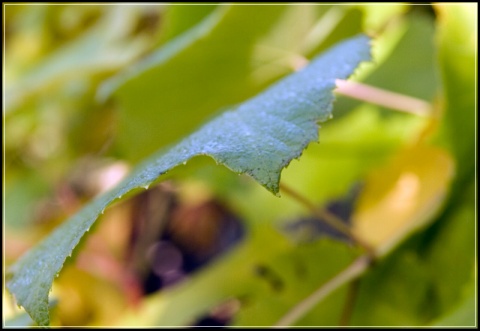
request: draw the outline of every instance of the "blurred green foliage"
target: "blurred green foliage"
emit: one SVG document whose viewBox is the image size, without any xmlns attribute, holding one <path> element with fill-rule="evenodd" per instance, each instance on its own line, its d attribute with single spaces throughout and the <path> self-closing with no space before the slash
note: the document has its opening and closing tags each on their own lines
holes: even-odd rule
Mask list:
<svg viewBox="0 0 480 331">
<path fill-rule="evenodd" d="M 404 4 L 239 6 L 235 5 L 22 5 L 4 4 L 5 18 L 4 156 L 5 256 L 7 266 L 101 190 L 89 184 L 99 182 L 94 176 L 102 166 L 119 163 L 131 166 L 158 149 L 180 140 L 216 113 L 259 93 L 273 82 L 305 65 L 313 56 L 345 38 L 364 31 L 374 38 L 374 63 L 359 68 L 353 80 L 423 99 L 433 104 L 433 116 L 422 118 L 339 96 L 333 110 L 334 119 L 322 124 L 319 144 L 310 144 L 299 161 L 293 161 L 282 174 L 282 180 L 320 206 L 346 195 L 354 184 L 362 182 L 401 150 L 426 138 L 450 153 L 457 167 L 450 193 L 425 226 L 394 249 L 361 277 L 348 324 L 360 326 L 475 326 L 476 243 L 475 238 L 475 158 L 476 78 L 475 73 L 477 4 L 411 5 Z M 60 309 L 52 311 L 52 325 L 68 325 L 70 321 L 91 325 L 190 325 L 223 304 L 231 308 L 230 325 L 272 325 L 305 297 L 344 268 L 361 253 L 355 248 L 331 238 L 301 244 L 280 229 L 286 221 L 309 215 L 309 211 L 288 196 L 278 198 L 244 177 L 240 177 L 204 158 L 197 158 L 167 175 L 181 186 L 189 187 L 197 182 L 208 188 L 207 192 L 237 214 L 248 231 L 246 237 L 233 249 L 189 276 L 188 280 L 151 295 L 115 313 L 93 312 L 91 316 L 64 317 L 87 305 L 116 307 L 119 299 L 129 297 L 120 286 L 95 300 L 81 293 L 89 290 L 75 278 L 75 267 L 84 272 L 81 262 L 73 262 L 64 281 L 72 285 L 58 288 L 58 297 L 71 296 L 70 304 L 58 301 Z M 346 285 L 318 304 L 297 325 L 338 326 L 348 297 Z M 121 203 L 107 212 L 92 239 L 84 244 L 86 253 L 91 252 L 90 241 L 111 239 L 112 228 L 106 228 L 111 217 L 118 228 L 127 228 Z M 100 283 L 108 278 L 93 266 L 89 273 Z M 129 240 L 123 239 L 122 250 Z"/>
</svg>

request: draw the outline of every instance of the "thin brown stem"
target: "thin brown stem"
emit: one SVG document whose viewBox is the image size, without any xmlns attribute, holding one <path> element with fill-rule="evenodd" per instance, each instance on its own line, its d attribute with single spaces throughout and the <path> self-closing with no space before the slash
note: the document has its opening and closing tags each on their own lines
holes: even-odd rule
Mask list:
<svg viewBox="0 0 480 331">
<path fill-rule="evenodd" d="M 312 202 L 296 191 L 283 183 L 280 183 L 280 187 L 283 192 L 290 196 L 310 210 L 315 217 L 320 221 L 324 222 L 335 229 L 339 231 L 347 236 L 354 242 L 365 249 L 370 256 L 374 257 L 375 253 L 374 249 L 367 243 L 357 236 L 351 231 L 350 227 L 345 224 L 340 218 L 325 209 L 320 209 L 315 206 Z"/>
<path fill-rule="evenodd" d="M 337 79 L 336 82 L 337 87 L 335 91 L 338 93 L 351 98 L 379 105 L 388 108 L 421 116 L 427 116 L 431 115 L 431 107 L 429 103 L 423 100 L 397 93 L 385 90 L 356 82 L 348 81 Z"/>
<path fill-rule="evenodd" d="M 345 300 L 345 304 L 343 308 L 343 310 L 339 323 L 340 326 L 348 326 L 350 323 L 350 321 L 358 292 L 360 281 L 359 279 L 354 279 L 349 285 L 349 286 L 346 299 Z"/>
<path fill-rule="evenodd" d="M 310 311 L 322 300 L 335 290 L 347 283 L 355 279 L 356 279 L 366 271 L 373 261 L 371 255 L 362 255 L 345 269 L 334 277 L 329 281 L 321 286 L 308 297 L 294 307 L 275 324 L 276 327 L 283 327 L 292 325 Z"/>
</svg>

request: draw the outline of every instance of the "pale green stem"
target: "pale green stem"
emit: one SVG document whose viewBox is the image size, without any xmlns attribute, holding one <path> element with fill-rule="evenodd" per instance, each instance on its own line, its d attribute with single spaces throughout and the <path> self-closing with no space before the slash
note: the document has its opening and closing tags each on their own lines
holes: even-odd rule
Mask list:
<svg viewBox="0 0 480 331">
<path fill-rule="evenodd" d="M 367 270 L 373 261 L 371 256 L 367 255 L 362 255 L 345 269 L 319 288 L 308 297 L 294 307 L 275 324 L 276 327 L 283 327 L 292 325 L 304 316 L 316 306 L 321 301 L 331 293 L 345 284 L 357 278 Z"/>
<path fill-rule="evenodd" d="M 355 99 L 382 106 L 388 108 L 421 116 L 429 116 L 431 113 L 431 107 L 429 103 L 423 100 L 404 95 L 363 84 L 356 82 L 337 79 L 336 81 L 337 89 L 334 91 L 340 94 Z"/>
</svg>

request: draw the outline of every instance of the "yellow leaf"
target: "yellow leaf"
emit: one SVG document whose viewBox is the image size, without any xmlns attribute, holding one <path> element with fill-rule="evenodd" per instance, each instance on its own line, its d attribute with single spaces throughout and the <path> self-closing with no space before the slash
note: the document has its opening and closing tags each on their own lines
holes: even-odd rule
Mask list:
<svg viewBox="0 0 480 331">
<path fill-rule="evenodd" d="M 448 153 L 438 148 L 424 145 L 418 145 L 402 151 L 384 167 L 372 172 L 367 179 L 365 187 L 358 201 L 352 220 L 354 234 L 361 238 L 375 248 L 379 256 L 386 253 L 409 233 L 426 224 L 439 209 L 448 191 L 449 185 L 454 174 L 454 162 Z"/>
</svg>

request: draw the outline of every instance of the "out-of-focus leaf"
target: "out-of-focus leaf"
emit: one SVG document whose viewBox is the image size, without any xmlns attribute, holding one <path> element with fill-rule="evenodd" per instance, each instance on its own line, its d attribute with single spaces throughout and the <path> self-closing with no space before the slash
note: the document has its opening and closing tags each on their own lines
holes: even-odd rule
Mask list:
<svg viewBox="0 0 480 331">
<path fill-rule="evenodd" d="M 206 5 L 188 6 L 171 4 L 166 10 L 162 18 L 164 22 L 162 26 L 161 36 L 160 38 L 162 42 L 168 41 L 180 35 L 199 23 L 216 9 L 218 5 Z"/>
<path fill-rule="evenodd" d="M 320 286 L 334 277 L 356 257 L 358 252 L 341 243 L 328 240 L 320 240 L 307 244 L 302 244 L 276 256 L 272 256 L 262 269 L 257 267 L 257 276 L 264 279 L 253 279 L 245 278 L 244 282 L 254 282 L 261 283 L 250 285 L 252 293 L 246 297 L 245 304 L 234 318 L 233 324 L 239 326 L 272 326 L 295 305 L 315 291 Z M 327 297 L 303 318 L 296 323 L 296 325 L 338 325 L 345 300 L 346 293 L 343 288 Z M 310 263 L 315 260 L 319 263 Z"/>
<path fill-rule="evenodd" d="M 47 183 L 33 173 L 22 173 L 21 176 L 11 176 L 7 182 L 6 180 L 6 189 L 8 193 L 5 198 L 5 204 L 9 207 L 5 209 L 4 224 L 6 227 L 20 229 L 26 226 L 33 217 L 35 203 L 48 192 L 49 192 Z"/>
<path fill-rule="evenodd" d="M 441 115 L 441 122 L 436 141 L 450 150 L 456 159 L 456 181 L 453 194 L 457 194 L 457 190 L 461 190 L 462 182 L 469 181 L 473 175 L 475 160 L 475 146 L 476 136 L 475 127 L 477 110 L 476 105 L 476 74 L 475 70 L 477 46 L 476 45 L 477 39 L 478 9 L 477 4 L 457 4 L 453 5 L 443 4 L 438 4 L 433 7 L 437 10 L 439 17 L 439 30 L 438 37 L 439 59 L 444 95 L 444 111 Z"/>
<path fill-rule="evenodd" d="M 126 36 L 132 28 L 136 12 L 132 6 L 117 6 L 112 10 L 107 12 L 103 19 L 90 29 L 82 36 L 61 47 L 43 60 L 17 81 L 9 82 L 6 92 L 6 111 L 11 110 L 31 94 L 68 78 L 87 74 L 91 74 L 117 69 L 129 62 L 146 48 L 145 40 L 140 38 L 126 41 Z"/>
<path fill-rule="evenodd" d="M 409 233 L 430 221 L 442 204 L 444 199 L 448 192 L 449 185 L 453 176 L 454 166 L 450 156 L 440 149 L 423 145 L 418 145 L 401 152 L 384 167 L 373 172 L 366 181 L 364 190 L 359 199 L 352 221 L 354 233 L 375 247 L 379 255 L 385 254 Z"/>
<path fill-rule="evenodd" d="M 473 327 L 477 325 L 476 316 L 477 312 L 476 305 L 476 295 L 475 283 L 477 282 L 473 274 L 469 282 L 465 287 L 463 293 L 463 297 L 459 305 L 453 310 L 437 319 L 432 325 L 434 326 L 438 326 L 467 327 Z"/>
<path fill-rule="evenodd" d="M 127 301 L 119 285 L 114 280 L 115 276 L 110 279 L 106 279 L 85 271 L 73 265 L 69 265 L 55 283 L 52 290 L 53 295 L 61 303 L 55 309 L 52 320 L 52 326 L 65 325 L 87 325 L 92 326 L 106 324 L 117 317 L 118 313 L 126 308 Z M 118 271 L 112 268 L 111 272 Z"/>
<path fill-rule="evenodd" d="M 395 17 L 405 13 L 408 8 L 408 4 L 404 3 L 393 3 L 376 5 L 370 4 L 356 4 L 364 13 L 363 24 L 365 31 L 370 32 L 376 32 L 382 29 L 387 24 L 392 21 Z"/>
<path fill-rule="evenodd" d="M 244 280 L 253 277 L 255 273 L 255 263 L 267 261 L 273 252 L 283 252 L 289 245 L 283 236 L 271 231 L 263 231 L 255 233 L 259 236 L 249 236 L 249 239 L 233 250 L 222 257 L 207 269 L 189 281 L 145 300 L 141 309 L 127 313 L 124 318 L 119 321 L 119 325 L 137 325 L 141 323 L 145 325 L 153 325 L 174 326 L 191 324 L 199 317 L 207 312 L 212 307 L 233 296 L 239 295 L 243 292 L 249 293 L 252 289 Z M 265 241 L 270 245 L 264 245 Z M 253 262 L 251 256 L 255 256 Z"/>
<path fill-rule="evenodd" d="M 430 295 L 430 276 L 421 259 L 412 250 L 405 254 L 401 251 L 395 251 L 384 260 L 380 262 L 360 280 L 360 285 L 349 325 L 360 326 L 419 326 L 427 324 L 433 313 Z"/>
<path fill-rule="evenodd" d="M 281 81 L 263 93 L 239 106 L 236 110 L 227 112 L 210 122 L 166 152 L 162 151 L 154 155 L 117 186 L 88 205 L 57 229 L 47 238 L 18 261 L 11 269 L 13 275 L 6 286 L 14 295 L 18 304 L 24 307 L 39 325 L 49 325 L 48 306 L 48 293 L 54 278 L 61 269 L 64 262 L 97 218 L 110 203 L 135 189 L 148 186 L 160 176 L 176 166 L 185 162 L 197 155 L 208 155 L 237 173 L 247 173 L 273 193 L 277 193 L 281 170 L 294 158 L 299 157 L 308 143 L 318 139 L 318 129 L 317 122 L 329 118 L 332 107 L 335 79 L 344 79 L 351 75 L 360 62 L 369 60 L 369 38 L 361 36 L 346 41 L 310 63 L 307 68 Z"/>
<path fill-rule="evenodd" d="M 476 249 L 475 244 L 475 228 L 476 224 L 475 217 L 475 181 L 472 180 L 459 197 L 455 197 L 456 204 L 450 204 L 438 221 L 438 226 L 432 230 L 435 240 L 430 239 L 427 246 L 425 256 L 425 265 L 429 267 L 437 297 L 435 302 L 440 312 L 445 312 L 453 308 L 460 299 L 461 293 L 461 288 L 469 281 L 470 271 L 475 266 L 475 253 Z"/>
<path fill-rule="evenodd" d="M 475 199 L 476 191 L 474 175 L 476 131 L 475 133 L 476 103 L 476 85 L 475 68 L 476 46 L 477 4 L 455 4 L 450 6 L 439 4 L 434 6 L 438 14 L 438 32 L 439 64 L 443 86 L 443 102 L 439 105 L 443 112 L 440 116 L 440 126 L 434 137 L 434 142 L 449 150 L 455 159 L 455 178 L 451 189 L 449 203 L 437 226 L 431 230 L 436 239 L 427 238 L 428 245 L 426 263 L 430 269 L 437 297 L 435 301 L 441 314 L 450 311 L 462 301 L 461 290 L 469 280 L 470 269 L 475 265 Z M 475 315 L 472 310 L 470 317 L 465 316 L 464 325 L 473 320 Z M 469 309 L 466 305 L 458 310 L 467 313 Z M 471 296 L 474 290 L 470 293 L 463 293 L 463 298 Z"/>
<path fill-rule="evenodd" d="M 257 228 L 242 245 L 193 277 L 187 282 L 149 298 L 140 309 L 130 312 L 122 319 L 118 321 L 118 325 L 177 326 L 189 325 L 220 303 L 230 299 L 238 300 L 240 309 L 233 322 L 234 325 L 272 325 L 291 308 L 291 303 L 299 301 L 324 281 L 328 280 L 355 258 L 358 252 L 340 243 L 324 240 L 298 246 L 292 245 L 282 236 L 268 228 Z M 319 315 L 327 325 L 337 319 L 344 293 L 329 302 L 330 308 Z M 307 263 L 312 258 L 321 258 L 323 262 L 316 264 Z"/>
<path fill-rule="evenodd" d="M 305 65 L 309 58 L 331 46 L 340 40 L 350 37 L 361 31 L 361 18 L 360 11 L 346 6 L 324 5 L 306 5 L 299 6 L 289 6 L 283 11 L 281 16 L 274 22 L 267 33 L 255 42 L 253 51 L 251 55 L 252 67 L 251 80 L 260 82 L 275 79 L 293 70 L 297 70 Z"/>
<path fill-rule="evenodd" d="M 407 20 L 407 30 L 391 54 L 365 81 L 365 83 L 384 89 L 430 101 L 434 97 L 437 90 L 438 83 L 436 77 L 436 69 L 434 65 L 435 47 L 433 40 L 434 34 L 434 20 L 426 15 L 412 14 L 404 18 Z M 412 50 L 416 50 L 415 56 L 411 56 Z"/>
</svg>

